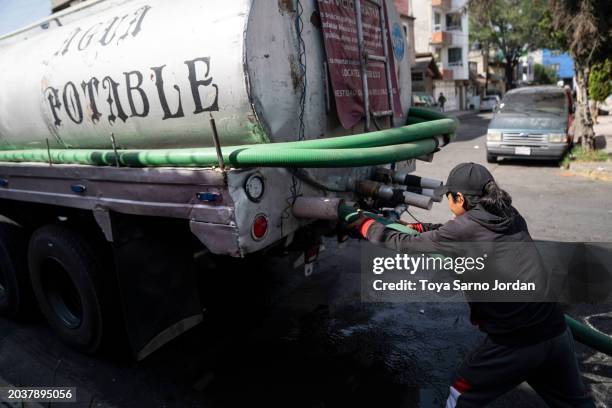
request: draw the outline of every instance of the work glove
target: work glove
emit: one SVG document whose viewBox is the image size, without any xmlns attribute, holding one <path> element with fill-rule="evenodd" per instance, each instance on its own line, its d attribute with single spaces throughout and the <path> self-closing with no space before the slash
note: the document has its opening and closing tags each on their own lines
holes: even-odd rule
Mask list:
<svg viewBox="0 0 612 408">
<path fill-rule="evenodd" d="M 364 215 L 362 210 L 358 209 L 347 217 L 346 218 L 341 227 L 344 232 L 352 238 L 360 239 L 364 237 L 360 234 L 360 230 L 364 223 L 371 219 Z"/>
<path fill-rule="evenodd" d="M 410 223 L 405 225 L 416 231 L 420 233 L 431 231 L 435 230 L 441 227 L 443 224 L 421 223 Z"/>
</svg>

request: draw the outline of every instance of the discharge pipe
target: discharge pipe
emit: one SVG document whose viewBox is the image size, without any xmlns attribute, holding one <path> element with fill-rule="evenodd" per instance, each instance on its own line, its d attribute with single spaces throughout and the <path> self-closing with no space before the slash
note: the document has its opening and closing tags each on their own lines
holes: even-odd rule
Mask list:
<svg viewBox="0 0 612 408">
<path fill-rule="evenodd" d="M 429 197 L 435 202 L 441 202 L 442 200 L 442 196 L 438 195 L 436 195 L 434 189 L 416 187 L 406 186 L 405 187 L 407 191 L 415 193 Z"/>
<path fill-rule="evenodd" d="M 374 176 L 375 180 L 386 183 L 391 183 L 404 185 L 419 188 L 430 189 L 432 190 L 441 186 L 443 183 L 442 181 L 429 178 L 421 177 L 410 174 L 406 171 L 394 171 L 390 169 L 380 168 L 376 170 Z"/>
<path fill-rule="evenodd" d="M 394 188 L 392 186 L 378 182 L 369 180 L 362 181 L 359 181 L 356 185 L 356 190 L 357 192 L 366 196 L 382 200 L 384 202 L 392 206 L 396 206 L 400 204 L 406 204 L 429 210 L 430 210 L 433 204 L 433 199 L 429 197 L 402 189 Z"/>
</svg>

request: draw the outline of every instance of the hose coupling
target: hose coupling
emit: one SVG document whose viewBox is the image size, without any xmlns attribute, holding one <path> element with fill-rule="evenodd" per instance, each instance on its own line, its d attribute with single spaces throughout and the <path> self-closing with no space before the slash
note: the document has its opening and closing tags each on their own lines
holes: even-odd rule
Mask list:
<svg viewBox="0 0 612 408">
<path fill-rule="evenodd" d="M 361 194 L 369 197 L 377 199 L 387 206 L 394 207 L 398 205 L 405 204 L 429 210 L 433 204 L 433 199 L 430 197 L 409 191 L 404 188 L 393 188 L 392 186 L 378 182 L 369 180 L 366 180 L 358 182 L 356 191 Z"/>
<path fill-rule="evenodd" d="M 413 187 L 429 189 L 434 189 L 440 187 L 443 183 L 442 181 L 429 178 L 421 177 L 410 174 L 406 171 L 395 171 L 385 168 L 377 168 L 372 179 L 387 184 L 398 184 Z"/>
</svg>

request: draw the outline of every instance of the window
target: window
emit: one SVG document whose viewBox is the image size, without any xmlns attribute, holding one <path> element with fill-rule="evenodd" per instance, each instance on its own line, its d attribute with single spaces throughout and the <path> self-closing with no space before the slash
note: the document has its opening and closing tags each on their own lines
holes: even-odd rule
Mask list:
<svg viewBox="0 0 612 408">
<path fill-rule="evenodd" d="M 567 109 L 566 105 L 567 99 L 565 93 L 561 90 L 545 91 L 537 93 L 533 92 L 528 92 L 508 94 L 504 97 L 504 103 L 500 111 L 502 113 L 516 112 L 529 114 L 535 112 L 551 115 L 563 116 Z"/>
<path fill-rule="evenodd" d="M 456 66 L 461 65 L 463 64 L 462 57 L 462 48 L 458 47 L 454 47 L 456 48 L 449 48 L 448 51 L 448 64 L 451 66 Z"/>
<path fill-rule="evenodd" d="M 420 82 L 424 80 L 424 76 L 422 72 L 414 72 L 410 75 L 412 76 L 412 81 L 415 82 Z"/>
<path fill-rule="evenodd" d="M 461 14 L 457 13 L 450 13 L 446 15 L 446 29 L 450 31 L 451 30 L 462 30 L 462 21 Z"/>
<path fill-rule="evenodd" d="M 553 69 L 557 72 L 557 74 L 559 73 L 560 65 L 560 64 L 556 63 L 558 64 L 550 64 L 549 67 Z"/>
<path fill-rule="evenodd" d="M 434 12 L 434 20 L 433 31 L 442 31 L 441 18 L 441 17 L 440 13 L 436 12 Z"/>
<path fill-rule="evenodd" d="M 472 73 L 476 74 L 477 72 L 477 62 L 475 62 L 471 61 L 470 63 L 469 61 L 469 69 Z"/>
</svg>

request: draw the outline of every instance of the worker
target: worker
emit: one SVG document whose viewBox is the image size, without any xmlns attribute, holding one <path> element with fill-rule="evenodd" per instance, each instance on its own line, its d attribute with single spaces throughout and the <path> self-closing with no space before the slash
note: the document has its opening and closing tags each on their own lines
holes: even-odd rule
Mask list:
<svg viewBox="0 0 612 408">
<path fill-rule="evenodd" d="M 440 107 L 441 112 L 444 112 L 444 107 L 446 100 L 446 99 L 442 92 L 440 92 L 437 102 Z"/>
<path fill-rule="evenodd" d="M 468 356 L 455 373 L 446 407 L 483 407 L 525 381 L 552 407 L 595 407 L 594 402 L 582 381 L 574 350 L 574 342 L 559 305 L 552 302 L 470 302 L 471 320 L 486 336 L 483 342 Z M 532 242 L 525 220 L 513 206 L 511 196 L 500 188 L 489 171 L 479 164 L 463 163 L 455 167 L 449 174 L 447 183 L 435 191 L 447 197 L 449 208 L 456 217 L 444 224 L 409 224 L 421 234 L 413 235 L 396 231 L 363 215 L 348 227 L 356 229 L 361 236 L 376 245 L 400 251 L 421 251 L 423 246 L 437 243 L 466 242 L 477 243 Z M 512 266 L 518 276 L 539 267 L 539 260 L 529 255 L 529 251 L 517 251 L 512 255 Z"/>
</svg>

